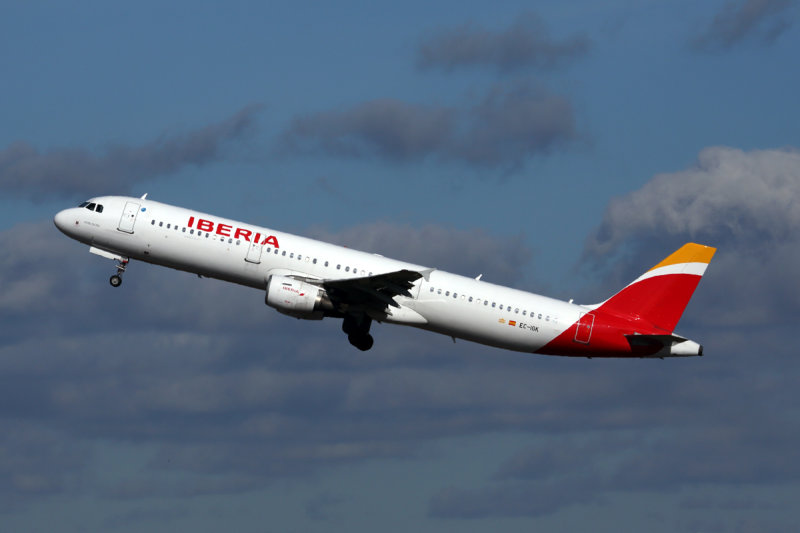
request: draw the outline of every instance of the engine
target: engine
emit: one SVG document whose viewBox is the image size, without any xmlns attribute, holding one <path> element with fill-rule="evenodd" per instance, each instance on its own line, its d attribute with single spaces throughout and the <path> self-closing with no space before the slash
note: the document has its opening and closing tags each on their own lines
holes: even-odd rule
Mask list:
<svg viewBox="0 0 800 533">
<path fill-rule="evenodd" d="M 298 318 L 317 320 L 322 319 L 327 311 L 334 310 L 329 298 L 323 289 L 317 286 L 285 276 L 277 275 L 272 275 L 268 281 L 265 299 L 267 305 L 276 309 L 280 312 Z"/>
</svg>

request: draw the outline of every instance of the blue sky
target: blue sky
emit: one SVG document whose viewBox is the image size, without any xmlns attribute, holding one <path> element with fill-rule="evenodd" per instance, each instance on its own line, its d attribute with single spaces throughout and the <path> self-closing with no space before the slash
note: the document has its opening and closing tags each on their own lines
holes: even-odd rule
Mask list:
<svg viewBox="0 0 800 533">
<path fill-rule="evenodd" d="M 514 531 L 794 531 L 800 474 L 795 328 L 799 317 L 800 132 L 797 3 L 789 0 L 653 1 L 646 2 L 366 3 L 109 3 L 7 2 L 0 5 L 0 276 L 0 520 L 10 530 L 151 531 L 235 529 L 241 531 L 480 531 L 500 529 Z M 365 355 L 350 348 L 335 321 L 299 323 L 267 309 L 257 291 L 134 263 L 119 291 L 106 284 L 113 266 L 57 233 L 51 215 L 92 195 L 146 193 L 151 198 L 327 240 L 534 291 L 589 302 L 604 298 L 687 240 L 720 248 L 677 330 L 705 344 L 707 356 L 684 361 L 589 361 L 517 355 L 402 328 L 376 327 L 376 347 Z"/>
</svg>

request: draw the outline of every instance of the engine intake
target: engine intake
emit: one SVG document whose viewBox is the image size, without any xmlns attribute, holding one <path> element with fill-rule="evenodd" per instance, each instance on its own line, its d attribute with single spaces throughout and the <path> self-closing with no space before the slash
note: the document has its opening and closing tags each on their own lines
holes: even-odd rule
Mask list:
<svg viewBox="0 0 800 533">
<path fill-rule="evenodd" d="M 265 300 L 266 305 L 274 308 L 280 312 L 298 318 L 317 320 L 323 319 L 326 311 L 333 311 L 333 307 L 325 291 L 317 286 L 285 276 L 277 275 L 272 275 L 269 279 L 267 286 Z"/>
</svg>

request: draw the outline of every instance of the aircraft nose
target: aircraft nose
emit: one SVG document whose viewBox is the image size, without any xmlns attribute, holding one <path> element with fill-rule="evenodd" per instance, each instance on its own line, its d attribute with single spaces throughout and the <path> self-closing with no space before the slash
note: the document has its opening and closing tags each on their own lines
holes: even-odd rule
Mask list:
<svg viewBox="0 0 800 533">
<path fill-rule="evenodd" d="M 66 234 L 75 221 L 73 216 L 69 213 L 73 210 L 67 209 L 59 212 L 54 216 L 54 223 L 57 228 L 62 232 Z"/>
</svg>

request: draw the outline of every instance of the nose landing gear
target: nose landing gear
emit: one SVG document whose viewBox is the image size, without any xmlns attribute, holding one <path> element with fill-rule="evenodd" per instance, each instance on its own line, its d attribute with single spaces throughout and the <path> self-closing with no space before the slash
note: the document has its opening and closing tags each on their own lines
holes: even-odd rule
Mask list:
<svg viewBox="0 0 800 533">
<path fill-rule="evenodd" d="M 122 282 L 122 275 L 125 271 L 126 267 L 129 262 L 129 258 L 122 258 L 120 259 L 116 259 L 117 263 L 117 273 L 111 276 L 109 280 L 111 286 L 116 288 L 120 286 Z"/>
</svg>

